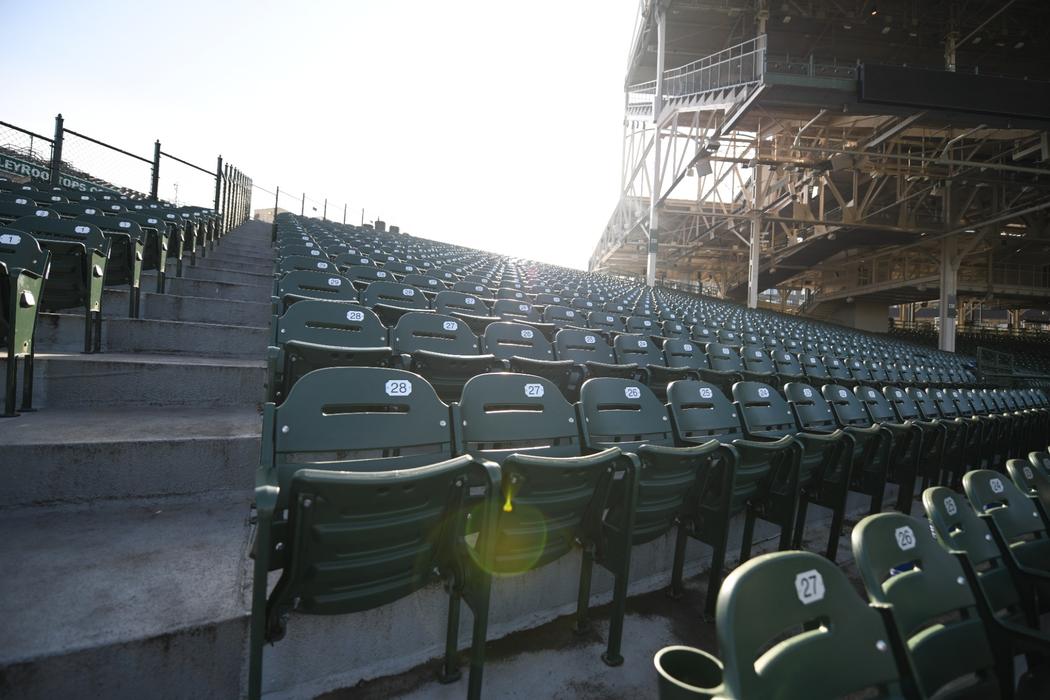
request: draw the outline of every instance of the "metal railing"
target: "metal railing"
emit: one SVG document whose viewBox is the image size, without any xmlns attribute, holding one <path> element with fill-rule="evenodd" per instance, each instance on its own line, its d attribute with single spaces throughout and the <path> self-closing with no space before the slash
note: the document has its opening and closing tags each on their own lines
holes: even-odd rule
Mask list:
<svg viewBox="0 0 1050 700">
<path fill-rule="evenodd" d="M 766 58 L 766 35 L 759 36 L 687 64 L 664 71 L 663 95 L 668 98 L 693 96 L 713 90 L 760 83 L 764 74 Z M 656 79 L 628 86 L 628 106 L 651 104 L 656 92 Z"/>
</svg>

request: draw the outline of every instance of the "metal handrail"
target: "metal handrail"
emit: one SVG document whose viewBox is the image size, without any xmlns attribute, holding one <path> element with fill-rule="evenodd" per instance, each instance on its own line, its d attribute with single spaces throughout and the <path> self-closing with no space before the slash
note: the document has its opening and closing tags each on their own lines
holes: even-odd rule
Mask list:
<svg viewBox="0 0 1050 700">
<path fill-rule="evenodd" d="M 765 68 L 766 35 L 760 35 L 754 38 L 681 66 L 666 70 L 663 76 L 665 97 L 683 97 L 717 89 L 760 82 Z M 655 95 L 656 79 L 631 85 L 627 87 L 629 105 L 646 104 L 646 97 Z"/>
</svg>

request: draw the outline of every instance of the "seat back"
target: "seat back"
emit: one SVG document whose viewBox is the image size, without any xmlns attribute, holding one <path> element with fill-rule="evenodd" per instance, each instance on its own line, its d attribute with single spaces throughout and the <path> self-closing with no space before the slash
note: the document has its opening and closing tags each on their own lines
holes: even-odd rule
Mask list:
<svg viewBox="0 0 1050 700">
<path fill-rule="evenodd" d="M 746 345 L 741 348 L 740 354 L 745 369 L 750 372 L 754 373 L 771 375 L 775 373 L 774 365 L 763 345 Z"/>
<path fill-rule="evenodd" d="M 880 513 L 864 518 L 852 531 L 852 546 L 858 569 L 870 600 L 875 604 L 888 605 L 897 629 L 903 640 L 924 696 L 933 697 L 950 682 L 958 689 L 961 679 L 976 673 L 966 684 L 971 691 L 979 688 L 993 696 L 996 692 L 995 660 L 984 623 L 978 612 L 974 591 L 968 586 L 960 563 L 935 540 L 925 523 L 911 516 L 898 513 Z"/>
<path fill-rule="evenodd" d="M 1012 557 L 1020 564 L 1044 571 L 1050 571 L 1050 534 L 1044 521 L 1032 501 L 1009 479 L 999 472 L 985 469 L 970 471 L 963 475 L 963 486 L 972 505 L 981 513 L 988 517 L 1007 546 Z"/>
<path fill-rule="evenodd" d="M 614 339 L 614 353 L 618 363 L 623 364 L 632 364 L 643 368 L 649 365 L 664 366 L 662 354 L 650 337 L 646 335 L 636 334 L 621 334 Z"/>
<path fill-rule="evenodd" d="M 602 336 L 590 331 L 573 329 L 561 329 L 556 334 L 554 340 L 554 352 L 556 360 L 570 360 L 578 364 L 584 364 L 589 361 L 610 364 L 615 362 L 612 348 L 607 343 Z"/>
<path fill-rule="evenodd" d="M 805 376 L 812 378 L 829 378 L 828 372 L 820 357 L 814 354 L 804 354 L 801 359 Z"/>
<path fill-rule="evenodd" d="M 410 354 L 417 351 L 424 351 L 455 355 L 476 355 L 478 351 L 478 341 L 467 325 L 461 321 L 441 313 L 409 312 L 399 318 L 395 327 L 390 330 L 390 340 L 395 353 Z"/>
<path fill-rule="evenodd" d="M 294 255 L 290 255 L 280 258 L 277 262 L 277 267 L 280 273 L 290 272 L 294 270 L 309 270 L 325 272 L 336 272 L 335 264 L 331 262 L 325 257 Z"/>
<path fill-rule="evenodd" d="M 831 407 L 837 421 L 842 426 L 850 426 L 866 428 L 872 426 L 872 421 L 863 405 L 854 392 L 842 386 L 835 384 L 829 384 L 822 387 L 822 394 Z"/>
<path fill-rule="evenodd" d="M 583 436 L 590 447 L 600 449 L 615 446 L 626 452 L 635 452 L 642 444 L 674 446 L 674 437 L 667 410 L 648 387 L 638 382 L 627 379 L 601 377 L 587 380 L 581 387 L 579 409 Z"/>
<path fill-rule="evenodd" d="M 480 316 L 488 316 L 491 311 L 485 300 L 473 294 L 450 290 L 445 290 L 438 293 L 433 299 L 432 306 L 439 314 L 448 314 L 452 312 L 457 312 Z"/>
<path fill-rule="evenodd" d="M 391 281 L 377 281 L 369 284 L 367 288 L 360 295 L 361 303 L 366 306 L 373 307 L 379 305 L 418 309 L 429 309 L 429 303 L 422 291 L 410 285 Z"/>
<path fill-rule="evenodd" d="M 553 324 L 558 327 L 571 326 L 580 326 L 585 323 L 581 311 L 567 306 L 553 304 L 547 306 L 544 310 L 542 316 L 543 322 Z"/>
<path fill-rule="evenodd" d="M 798 357 L 792 352 L 785 350 L 774 350 L 771 354 L 774 364 L 774 368 L 777 373 L 784 376 L 802 376 L 804 372 Z"/>
<path fill-rule="evenodd" d="M 693 340 L 682 338 L 668 338 L 664 343 L 663 350 L 667 366 L 673 368 L 679 368 L 694 369 L 707 368 L 707 357 Z"/>
<path fill-rule="evenodd" d="M 759 556 L 739 566 L 725 579 L 717 601 L 716 630 L 725 671 L 724 684 L 729 696 L 737 698 L 794 698 L 813 697 L 836 698 L 874 687 L 881 698 L 901 697 L 900 673 L 890 646 L 890 638 L 878 613 L 862 602 L 843 572 L 829 560 L 810 552 L 780 552 Z M 820 673 L 802 673 L 800 669 L 818 669 Z"/>
<path fill-rule="evenodd" d="M 574 410 L 553 383 L 537 376 L 514 373 L 491 373 L 476 376 L 467 381 L 463 389 L 459 410 L 461 421 L 464 451 L 501 463 L 513 453 L 557 458 L 580 455 L 580 438 Z"/>
<path fill-rule="evenodd" d="M 799 382 L 793 382 L 785 385 L 784 390 L 789 405 L 794 413 L 796 422 L 801 429 L 808 432 L 825 433 L 833 432 L 838 427 L 831 408 L 825 399 L 821 396 L 820 391 L 807 384 Z"/>
<path fill-rule="evenodd" d="M 986 524 L 978 515 L 964 496 L 946 487 L 937 486 L 928 488 L 923 493 L 922 500 L 933 534 L 945 549 L 964 552 L 990 607 L 995 614 L 1009 619 L 1022 619 L 1024 614 L 1021 600 L 1010 572 Z"/>
<path fill-rule="evenodd" d="M 706 343 L 705 350 L 709 366 L 713 371 L 728 372 L 737 372 L 742 371 L 743 367 L 740 355 L 730 346 L 720 342 L 718 343 Z"/>
<path fill-rule="evenodd" d="M 337 301 L 356 301 L 358 297 L 357 292 L 350 280 L 343 276 L 321 271 L 300 271 L 287 272 L 277 282 L 277 296 L 281 298 L 290 297 L 319 299 Z"/>
<path fill-rule="evenodd" d="M 719 388 L 707 382 L 688 380 L 679 380 L 669 384 L 667 389 L 671 421 L 678 442 L 690 444 L 699 444 L 715 438 L 724 443 L 729 443 L 744 436 L 736 407 L 724 396 Z"/>
<path fill-rule="evenodd" d="M 542 318 L 539 312 L 530 304 L 523 300 L 509 299 L 498 299 L 493 303 L 492 310 L 492 315 L 508 320 L 518 320 L 528 322 L 541 322 Z"/>
<path fill-rule="evenodd" d="M 554 360 L 552 347 L 540 330 L 528 325 L 521 323 L 503 321 L 488 324 L 482 338 L 483 351 L 502 359 L 510 358 L 515 356 L 536 360 Z"/>
<path fill-rule="evenodd" d="M 277 342 L 281 344 L 291 341 L 296 341 L 336 347 L 384 347 L 388 344 L 387 329 L 373 312 L 357 304 L 308 299 L 290 306 L 275 322 Z"/>
<path fill-rule="evenodd" d="M 778 438 L 795 434 L 798 429 L 793 413 L 784 398 L 772 387 L 763 383 L 746 381 L 735 383 L 732 389 L 733 397 L 738 409 L 745 432 L 749 437 Z"/>
</svg>

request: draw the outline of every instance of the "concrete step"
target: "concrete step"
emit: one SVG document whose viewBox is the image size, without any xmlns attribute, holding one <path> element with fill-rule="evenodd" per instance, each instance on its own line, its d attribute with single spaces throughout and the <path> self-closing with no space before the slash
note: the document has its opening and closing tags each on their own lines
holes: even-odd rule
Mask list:
<svg viewBox="0 0 1050 700">
<path fill-rule="evenodd" d="M 184 278 L 211 281 L 227 282 L 251 285 L 273 286 L 273 272 L 261 272 L 241 270 L 235 261 L 220 261 L 228 267 L 213 268 L 213 267 L 193 266 L 184 271 Z"/>
<path fill-rule="evenodd" d="M 183 278 L 169 276 L 166 281 L 166 289 L 167 293 L 185 296 L 214 298 L 239 301 L 268 302 L 270 297 L 271 286 L 259 284 L 247 284 L 200 279 L 194 276 L 195 268 L 186 266 Z M 152 290 L 156 289 L 155 273 L 143 273 L 143 290 Z"/>
<path fill-rule="evenodd" d="M 120 504 L 90 508 L 39 508 L 0 513 L 0 554 L 7 563 L 0 585 L 0 615 L 4 620 L 5 634 L 0 636 L 0 696 L 28 699 L 90 697 L 125 698 L 162 697 L 236 698 L 241 695 L 250 578 L 247 574 L 247 497 L 240 496 L 179 502 Z"/>
<path fill-rule="evenodd" d="M 204 408 L 231 406 L 248 407 L 257 406 L 264 400 L 265 364 L 263 360 L 231 358 L 212 358 L 187 355 L 155 355 L 112 353 L 86 354 L 56 354 L 40 353 L 35 360 L 33 406 L 38 409 L 89 408 L 103 403 L 109 408 L 174 406 Z M 6 360 L 0 358 L 0 372 L 6 367 Z"/>
<path fill-rule="evenodd" d="M 112 407 L 102 398 L 93 408 L 49 409 L 0 420 L 0 451 L 3 455 L 5 486 L 0 492 L 0 509 L 22 506 L 132 499 L 234 491 L 245 493 L 252 487 L 259 456 L 261 416 L 255 408 Z"/>
<path fill-rule="evenodd" d="M 217 253 L 204 259 L 199 259 L 196 265 L 191 269 L 199 269 L 203 268 L 214 269 L 229 269 L 231 268 L 247 272 L 253 272 L 261 274 L 272 274 L 273 268 L 273 261 L 269 258 L 254 262 L 236 256 L 222 257 Z"/>
<path fill-rule="evenodd" d="M 269 302 L 253 302 L 189 296 L 142 292 L 140 318 L 147 319 L 261 327 L 269 326 L 272 308 Z M 127 318 L 128 294 L 126 289 L 105 289 L 103 296 L 103 312 L 105 317 Z"/>
<path fill-rule="evenodd" d="M 102 330 L 102 352 L 158 353 L 187 355 L 202 354 L 209 356 L 263 358 L 269 339 L 268 328 L 189 322 L 122 318 L 118 316 L 104 319 Z M 36 330 L 36 346 L 38 352 L 75 353 L 83 351 L 84 319 L 83 315 L 42 313 L 39 317 Z"/>
</svg>

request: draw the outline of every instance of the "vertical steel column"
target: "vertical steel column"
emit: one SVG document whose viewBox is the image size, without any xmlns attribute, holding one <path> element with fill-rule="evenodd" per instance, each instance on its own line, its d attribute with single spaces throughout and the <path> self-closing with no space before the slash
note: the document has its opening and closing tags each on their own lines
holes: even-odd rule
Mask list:
<svg viewBox="0 0 1050 700">
<path fill-rule="evenodd" d="M 762 224 L 760 212 L 761 208 L 760 200 L 761 194 L 761 166 L 756 163 L 753 169 L 754 173 L 753 178 L 754 195 L 751 204 L 753 209 L 750 222 L 747 307 L 752 309 L 757 308 L 759 289 L 759 274 Z"/>
<path fill-rule="evenodd" d="M 157 200 L 159 187 L 159 176 L 161 152 L 161 144 L 158 138 L 155 143 L 151 177 L 150 194 L 151 199 Z"/>
<path fill-rule="evenodd" d="M 64 138 L 64 119 L 60 112 L 55 119 L 54 139 L 52 145 L 52 153 L 50 175 L 49 181 L 52 186 L 56 186 L 60 184 L 60 174 L 62 159 L 62 153 Z"/>
<path fill-rule="evenodd" d="M 956 236 L 949 236 L 941 240 L 940 292 L 938 313 L 939 317 L 939 349 L 949 352 L 954 352 L 956 343 L 955 333 L 957 310 L 956 311 L 957 297 L 958 273 L 960 258 L 958 254 L 958 241 Z"/>
<path fill-rule="evenodd" d="M 649 234 L 646 269 L 646 284 L 650 287 L 655 287 L 657 258 L 659 239 L 659 209 L 658 204 L 662 188 L 661 177 L 662 165 L 661 140 L 663 96 L 663 84 L 665 60 L 666 18 L 663 5 L 657 4 L 657 34 L 658 42 L 655 92 L 653 101 L 654 139 L 654 171 L 652 179 L 649 220 Z"/>
</svg>

